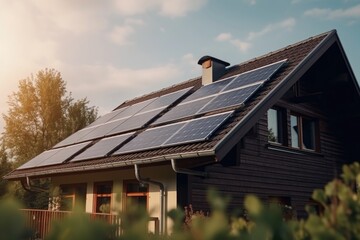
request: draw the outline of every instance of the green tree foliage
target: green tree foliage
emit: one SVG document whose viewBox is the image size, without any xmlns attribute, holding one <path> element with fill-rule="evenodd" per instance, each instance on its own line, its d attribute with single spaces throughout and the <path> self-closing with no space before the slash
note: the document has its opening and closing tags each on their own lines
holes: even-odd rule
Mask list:
<svg viewBox="0 0 360 240">
<path fill-rule="evenodd" d="M 10 96 L 8 101 L 9 107 L 7 114 L 2 114 L 5 122 L 3 137 L 4 145 L 11 160 L 14 167 L 20 166 L 42 152 L 49 149 L 62 140 L 74 132 L 86 126 L 92 122 L 97 118 L 97 108 L 88 106 L 89 102 L 86 98 L 75 101 L 66 90 L 66 83 L 62 78 L 60 73 L 53 69 L 40 70 L 36 75 L 23 80 L 19 81 L 18 90 Z M 18 197 L 23 200 L 27 207 L 36 208 L 46 208 L 48 199 L 48 194 L 44 193 L 36 194 L 24 192 L 19 183 L 14 183 L 11 188 L 13 193 Z M 45 188 L 49 187 L 48 180 L 35 183 Z"/>
<path fill-rule="evenodd" d="M 19 82 L 18 91 L 9 96 L 9 108 L 8 113 L 3 115 L 5 122 L 4 140 L 11 157 L 15 162 L 17 166 L 20 165 L 34 157 L 43 151 L 48 149 L 72 133 L 84 127 L 96 119 L 98 110 L 94 107 L 89 107 L 87 99 L 81 99 L 75 102 L 71 95 L 67 94 L 65 81 L 62 79 L 61 74 L 53 69 L 40 70 L 35 76 L 32 76 Z"/>
<path fill-rule="evenodd" d="M 8 185 L 8 181 L 2 178 L 4 175 L 10 172 L 12 168 L 11 164 L 8 160 L 7 154 L 5 150 L 5 147 L 1 139 L 0 140 L 0 197 L 4 196 L 7 192 Z"/>
<path fill-rule="evenodd" d="M 265 205 L 254 195 L 245 196 L 244 207 L 247 212 L 246 219 L 241 217 L 229 216 L 226 212 L 228 200 L 215 191 L 209 191 L 208 198 L 211 208 L 210 215 L 188 209 L 191 213 L 185 213 L 178 209 L 170 211 L 168 215 L 173 221 L 172 233 L 168 236 L 159 236 L 148 233 L 148 227 L 149 215 L 141 209 L 135 208 L 130 208 L 124 213 L 120 213 L 122 234 L 118 236 L 113 235 L 118 228 L 114 226 L 107 225 L 98 221 L 90 220 L 89 216 L 84 213 L 75 213 L 53 225 L 49 234 L 45 239 L 103 239 L 172 240 L 222 240 L 226 239 L 235 240 L 335 240 L 360 239 L 360 164 L 356 162 L 349 166 L 344 166 L 341 179 L 336 179 L 326 185 L 324 189 L 315 190 L 312 197 L 321 204 L 323 210 L 320 214 L 307 207 L 309 215 L 308 219 L 284 221 L 283 209 L 278 205 Z M 0 203 L 0 239 L 18 239 L 26 233 L 24 221 L 13 202 L 4 202 Z M 191 217 L 191 221 L 184 222 L 184 217 Z"/>
</svg>

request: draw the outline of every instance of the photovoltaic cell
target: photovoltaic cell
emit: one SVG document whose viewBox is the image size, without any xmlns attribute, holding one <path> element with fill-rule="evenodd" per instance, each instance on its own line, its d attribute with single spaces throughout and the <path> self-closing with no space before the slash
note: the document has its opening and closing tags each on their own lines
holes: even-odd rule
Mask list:
<svg viewBox="0 0 360 240">
<path fill-rule="evenodd" d="M 120 119 L 112 121 L 99 125 L 93 128 L 93 130 L 86 135 L 85 134 L 82 138 L 78 139 L 79 142 L 84 141 L 100 138 L 105 136 L 107 136 L 105 135 L 112 131 L 111 130 L 120 125 L 128 119 Z"/>
<path fill-rule="evenodd" d="M 183 103 L 178 105 L 173 108 L 168 112 L 158 119 L 155 123 L 156 124 L 162 123 L 187 117 L 195 115 L 195 114 L 215 97 L 216 96 L 213 96 L 209 97 L 190 102 Z"/>
<path fill-rule="evenodd" d="M 227 91 L 229 90 L 238 88 L 247 85 L 255 83 L 261 81 L 265 81 L 271 78 L 271 76 L 275 74 L 286 62 L 286 60 L 283 60 L 278 62 L 246 72 L 239 75 L 222 91 Z"/>
<path fill-rule="evenodd" d="M 155 128 L 148 129 L 141 133 L 114 153 L 113 155 L 117 155 L 123 153 L 132 152 L 136 151 L 149 149 L 159 147 L 174 134 L 183 126 L 186 124 L 183 122 L 181 123 L 173 124 Z"/>
<path fill-rule="evenodd" d="M 45 166 L 50 165 L 59 164 L 67 160 L 75 154 L 86 147 L 91 142 L 85 142 L 79 144 L 73 145 L 58 149 L 58 151 L 54 155 L 42 162 L 37 165 L 38 166 Z"/>
<path fill-rule="evenodd" d="M 156 100 L 152 102 L 144 108 L 138 113 L 145 112 L 156 109 L 161 108 L 163 109 L 167 107 L 173 103 L 177 100 L 184 95 L 189 92 L 192 87 L 184 89 L 168 94 L 167 94 L 157 98 Z"/>
<path fill-rule="evenodd" d="M 118 125 L 106 134 L 107 136 L 123 132 L 137 129 L 142 127 L 143 126 L 161 112 L 164 109 L 156 109 L 151 111 L 143 113 L 137 114 L 127 119 L 121 124 Z"/>
<path fill-rule="evenodd" d="M 118 114 L 113 118 L 112 117 L 111 121 L 124 118 L 130 117 L 135 114 L 139 112 L 144 108 L 151 103 L 157 99 L 155 98 L 134 104 L 128 107 L 123 111 Z"/>
<path fill-rule="evenodd" d="M 44 161 L 54 155 L 58 150 L 59 149 L 52 149 L 45 151 L 35 157 L 22 165 L 16 169 L 23 169 L 35 167 L 40 163 Z"/>
<path fill-rule="evenodd" d="M 177 144 L 188 143 L 199 141 L 204 141 L 208 139 L 211 135 L 233 112 L 228 112 L 220 114 L 201 118 L 190 121 L 166 142 L 163 144 L 164 146 Z"/>
<path fill-rule="evenodd" d="M 85 128 L 78 131 L 74 133 L 57 144 L 52 148 L 64 147 L 64 146 L 73 144 L 79 141 L 80 139 L 88 134 L 96 128 L 94 127 L 90 127 L 92 128 Z"/>
<path fill-rule="evenodd" d="M 53 149 L 46 151 L 42 153 L 23 165 L 18 168 L 19 169 L 31 168 L 35 167 L 46 166 L 50 165 L 59 164 L 67 160 L 75 154 L 87 146 L 90 142 L 84 142 L 86 143 L 82 143 L 65 147 L 61 148 Z"/>
<path fill-rule="evenodd" d="M 187 102 L 201 98 L 207 97 L 211 95 L 219 93 L 222 89 L 232 81 L 235 77 L 231 77 L 226 79 L 217 81 L 213 83 L 202 87 L 186 98 L 183 102 L 183 103 Z"/>
<path fill-rule="evenodd" d="M 125 108 L 118 109 L 106 114 L 105 115 L 100 117 L 88 126 L 86 127 L 90 127 L 105 123 L 109 121 L 117 115 L 126 109 L 128 107 L 123 107 Z"/>
<path fill-rule="evenodd" d="M 204 113 L 216 110 L 225 108 L 244 104 L 248 98 L 249 99 L 252 96 L 262 84 L 263 83 L 260 83 L 255 85 L 243 88 L 237 89 L 220 94 L 210 102 L 204 108 L 199 111 L 199 113 Z"/>
<path fill-rule="evenodd" d="M 128 138 L 134 134 L 133 132 L 127 134 L 119 135 L 111 137 L 104 138 L 88 148 L 84 151 L 78 155 L 74 157 L 71 161 L 72 162 L 91 159 L 96 158 L 105 157 L 108 153 L 128 139 Z"/>
</svg>

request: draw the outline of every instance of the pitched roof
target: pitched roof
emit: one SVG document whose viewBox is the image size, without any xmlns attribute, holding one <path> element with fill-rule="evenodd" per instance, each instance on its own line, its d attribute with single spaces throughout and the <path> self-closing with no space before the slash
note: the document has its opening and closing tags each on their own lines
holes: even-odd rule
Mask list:
<svg viewBox="0 0 360 240">
<path fill-rule="evenodd" d="M 204 141 L 184 143 L 180 144 L 133 152 L 82 161 L 67 161 L 63 163 L 55 165 L 47 165 L 39 167 L 17 169 L 5 177 L 8 179 L 19 179 L 25 177 L 37 177 L 85 171 L 91 171 L 124 167 L 138 163 L 149 163 L 167 161 L 171 159 L 207 158 L 217 161 L 222 159 L 231 149 L 249 130 L 253 125 L 265 112 L 270 107 L 278 101 L 283 94 L 311 67 L 332 44 L 337 43 L 341 46 L 335 30 L 316 36 L 267 54 L 228 68 L 222 78 L 225 78 L 246 72 L 276 62 L 287 59 L 287 64 L 279 69 L 271 79 L 267 81 L 246 101 L 245 105 L 232 107 L 203 114 L 206 116 L 211 115 L 228 110 L 234 110 L 234 112 L 211 136 L 208 140 Z M 195 91 L 201 87 L 201 76 L 181 83 L 125 102 L 116 108 L 115 110 L 184 89 L 193 87 L 189 94 Z M 135 136 L 147 129 L 152 127 L 148 125 L 136 131 Z M 170 106 L 170 108 L 182 101 L 185 97 L 182 98 Z M 160 115 L 166 114 L 166 110 L 158 115 L 154 120 L 158 119 Z M 348 66 L 353 79 L 356 81 L 350 67 Z M 192 119 L 192 117 L 186 119 Z"/>
</svg>

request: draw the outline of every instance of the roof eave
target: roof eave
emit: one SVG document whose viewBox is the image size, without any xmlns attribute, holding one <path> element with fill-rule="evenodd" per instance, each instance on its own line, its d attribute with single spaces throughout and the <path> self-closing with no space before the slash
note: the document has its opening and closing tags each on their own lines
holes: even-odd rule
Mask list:
<svg viewBox="0 0 360 240">
<path fill-rule="evenodd" d="M 62 174 L 69 174 L 79 172 L 85 172 L 92 171 L 113 169 L 125 167 L 132 166 L 136 164 L 143 164 L 158 163 L 172 160 L 192 158 L 207 157 L 215 156 L 215 151 L 211 149 L 209 150 L 197 151 L 189 152 L 185 152 L 177 154 L 171 154 L 147 158 L 122 161 L 115 162 L 84 166 L 81 166 L 69 168 L 60 168 L 49 170 L 40 170 L 28 173 L 16 173 L 16 171 L 4 176 L 4 179 L 11 180 L 20 180 L 27 177 L 42 178 Z M 217 161 L 216 157 L 213 162 Z"/>
</svg>

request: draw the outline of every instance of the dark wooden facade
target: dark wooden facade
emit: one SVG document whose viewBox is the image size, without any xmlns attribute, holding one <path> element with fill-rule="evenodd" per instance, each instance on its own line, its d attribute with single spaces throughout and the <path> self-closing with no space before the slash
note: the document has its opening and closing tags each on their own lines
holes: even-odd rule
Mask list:
<svg viewBox="0 0 360 240">
<path fill-rule="evenodd" d="M 339 61 L 339 51 L 335 48 L 330 50 L 316 62 L 310 70 L 293 86 L 289 90 L 275 105 L 283 109 L 287 113 L 288 131 L 290 130 L 289 119 L 292 111 L 317 120 L 318 124 L 318 151 L 299 150 L 289 147 L 292 139 L 288 138 L 284 146 L 279 145 L 268 142 L 267 113 L 255 122 L 253 127 L 249 132 L 229 153 L 220 163 L 207 166 L 201 169 L 209 173 L 209 178 L 190 176 L 177 178 L 182 181 L 179 196 L 191 196 L 180 199 L 179 204 L 184 202 L 191 203 L 195 209 L 207 210 L 206 194 L 209 187 L 215 187 L 221 194 L 231 196 L 230 209 L 243 207 L 243 199 L 246 194 L 255 194 L 265 201 L 273 197 L 279 197 L 289 199 L 298 218 L 306 217 L 305 205 L 312 202 L 311 195 L 314 189 L 323 188 L 325 184 L 341 173 L 341 166 L 356 160 L 359 143 L 360 130 L 358 126 L 360 121 L 359 114 L 360 107 L 358 95 L 348 87 L 344 87 L 342 76 L 345 71 L 344 61 Z M 184 184 L 188 186 L 185 191 Z"/>
</svg>

